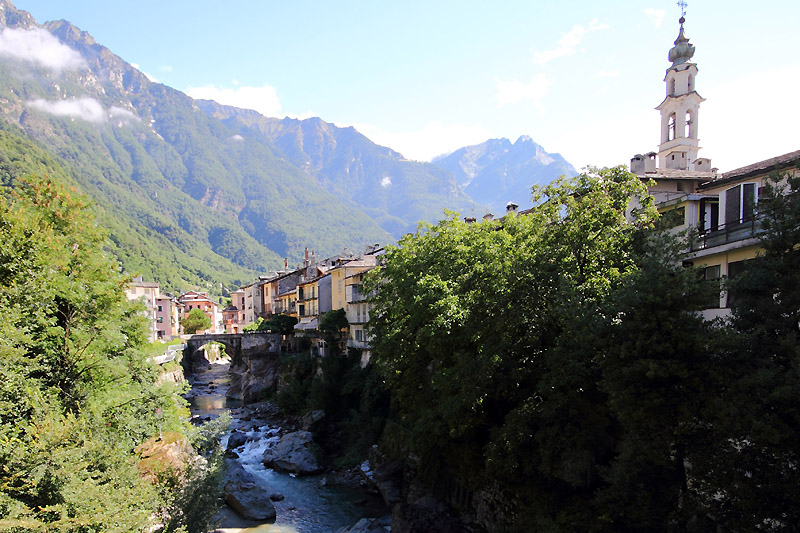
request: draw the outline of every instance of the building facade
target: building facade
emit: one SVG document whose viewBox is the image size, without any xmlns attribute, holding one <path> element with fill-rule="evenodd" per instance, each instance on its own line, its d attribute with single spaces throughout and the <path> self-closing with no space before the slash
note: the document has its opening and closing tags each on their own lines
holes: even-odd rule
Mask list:
<svg viewBox="0 0 800 533">
<path fill-rule="evenodd" d="M 765 178 L 774 172 L 789 172 L 797 174 L 800 167 L 800 150 L 775 157 L 723 173 L 711 167 L 711 160 L 699 156 L 699 107 L 704 100 L 698 93 L 696 87 L 698 71 L 697 65 L 691 62 L 695 49 L 684 34 L 685 19 L 681 16 L 679 34 L 667 57 L 672 63 L 664 77 L 666 97 L 656 108 L 661 114 L 660 137 L 661 141 L 657 152 L 636 155 L 631 161 L 630 171 L 652 181 L 649 189 L 661 214 L 671 212 L 676 222 L 675 231 L 688 230 L 695 236 L 690 245 L 691 259 L 687 262 L 703 269 L 706 279 L 733 278 L 746 267 L 746 262 L 761 252 L 758 236 L 761 230 L 758 204 Z M 704 314 L 708 319 L 729 314 L 733 296 L 721 291 L 718 302 L 711 302 Z"/>
</svg>

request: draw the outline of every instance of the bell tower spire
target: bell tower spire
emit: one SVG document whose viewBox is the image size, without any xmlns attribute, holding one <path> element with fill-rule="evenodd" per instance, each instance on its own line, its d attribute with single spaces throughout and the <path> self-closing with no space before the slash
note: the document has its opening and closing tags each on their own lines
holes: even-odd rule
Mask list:
<svg viewBox="0 0 800 533">
<path fill-rule="evenodd" d="M 704 100 L 695 90 L 695 80 L 698 72 L 697 65 L 690 61 L 694 54 L 695 48 L 686 36 L 684 30 L 686 1 L 682 0 L 677 3 L 682 8 L 682 15 L 679 20 L 680 27 L 678 36 L 668 54 L 668 58 L 673 64 L 667 69 L 664 81 L 666 86 L 666 99 L 656 108 L 661 114 L 661 131 L 658 155 L 658 168 L 685 170 L 695 170 L 695 163 L 698 159 L 699 143 L 698 138 L 699 106 Z"/>
</svg>

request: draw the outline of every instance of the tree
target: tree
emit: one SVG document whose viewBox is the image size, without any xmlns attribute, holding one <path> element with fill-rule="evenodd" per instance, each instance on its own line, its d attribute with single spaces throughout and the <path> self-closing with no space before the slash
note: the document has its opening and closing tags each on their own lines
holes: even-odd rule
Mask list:
<svg viewBox="0 0 800 533">
<path fill-rule="evenodd" d="M 184 316 L 181 322 L 185 332 L 188 334 L 193 334 L 198 331 L 202 331 L 210 328 L 212 324 L 211 319 L 200 309 L 192 309 L 188 314 Z"/>
<path fill-rule="evenodd" d="M 349 323 L 344 309 L 337 309 L 321 314 L 319 321 L 319 330 L 327 344 L 332 347 L 337 347 L 343 335 L 344 330 L 348 328 Z"/>
<path fill-rule="evenodd" d="M 703 466 L 710 485 L 723 498 L 708 498 L 708 506 L 727 528 L 738 530 L 785 529 L 800 522 L 800 501 L 796 489 L 800 481 L 800 448 L 800 402 L 797 395 L 800 390 L 800 262 L 800 176 L 775 173 L 768 177 L 759 196 L 758 210 L 763 232 L 760 237 L 763 252 L 748 262 L 746 271 L 728 283 L 727 290 L 737 293 L 726 337 L 729 341 L 722 352 L 726 380 L 713 421 L 721 447 Z"/>
<path fill-rule="evenodd" d="M 452 217 L 433 226 L 424 225 L 387 252 L 386 265 L 370 273 L 367 290 L 378 289 L 370 322 L 374 359 L 391 393 L 398 439 L 421 460 L 420 471 L 431 473 L 431 479 L 454 477 L 467 486 L 478 487 L 488 476 L 515 490 L 532 514 L 525 519 L 541 529 L 596 527 L 598 514 L 585 504 L 603 481 L 600 473 L 612 454 L 605 393 L 597 387 L 602 374 L 597 364 L 596 334 L 606 299 L 638 266 L 630 248 L 638 233 L 652 226 L 657 213 L 642 181 L 621 168 L 591 170 L 573 179 L 561 179 L 534 192 L 535 208 L 525 215 L 468 225 Z"/>
<path fill-rule="evenodd" d="M 117 265 L 103 254 L 105 236 L 96 226 L 84 198 L 50 178 L 16 178 L 12 189 L 3 189 L 0 211 L 0 307 L 4 319 L 0 326 L 0 465 L 0 530 L 141 530 L 149 527 L 152 513 L 165 503 L 152 485 L 142 480 L 133 464 L 133 447 L 159 432 L 156 410 L 163 412 L 163 429 L 188 431 L 188 424 L 180 420 L 184 403 L 175 395 L 175 385 L 158 385 L 156 371 L 139 348 L 146 341 L 146 325 L 141 315 L 142 305 L 126 299 L 123 289 L 129 279 L 119 274 Z"/>
</svg>

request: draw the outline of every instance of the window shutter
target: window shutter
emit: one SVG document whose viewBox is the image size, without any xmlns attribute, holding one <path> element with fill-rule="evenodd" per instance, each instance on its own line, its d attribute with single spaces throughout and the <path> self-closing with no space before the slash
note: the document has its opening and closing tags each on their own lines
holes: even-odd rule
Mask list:
<svg viewBox="0 0 800 533">
<path fill-rule="evenodd" d="M 727 190 L 725 194 L 725 224 L 735 224 L 740 221 L 741 205 L 741 185 L 740 185 Z"/>
</svg>

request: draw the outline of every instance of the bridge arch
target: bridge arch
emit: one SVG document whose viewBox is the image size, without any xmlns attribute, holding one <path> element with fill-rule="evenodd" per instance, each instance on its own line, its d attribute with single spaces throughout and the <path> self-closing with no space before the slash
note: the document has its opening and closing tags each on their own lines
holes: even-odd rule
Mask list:
<svg viewBox="0 0 800 533">
<path fill-rule="evenodd" d="M 213 342 L 222 344 L 225 348 L 226 353 L 230 356 L 232 364 L 242 360 L 243 356 L 247 355 L 251 356 L 257 354 L 277 353 L 280 349 L 280 335 L 269 333 L 239 333 L 235 334 L 206 334 L 194 335 L 185 341 L 184 360 L 190 365 L 197 361 L 197 352 L 204 346 Z"/>
</svg>

